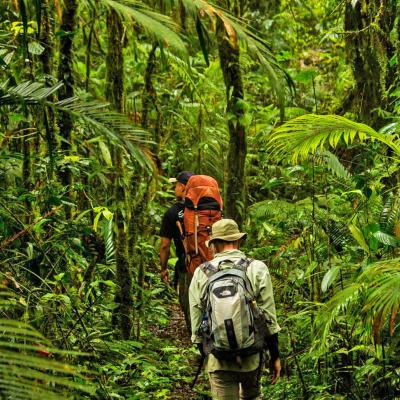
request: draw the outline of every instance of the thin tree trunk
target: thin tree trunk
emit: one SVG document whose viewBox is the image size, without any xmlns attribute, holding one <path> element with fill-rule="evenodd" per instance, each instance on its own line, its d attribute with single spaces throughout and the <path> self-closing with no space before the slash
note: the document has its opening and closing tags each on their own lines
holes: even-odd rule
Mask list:
<svg viewBox="0 0 400 400">
<path fill-rule="evenodd" d="M 239 46 L 231 42 L 225 34 L 219 36 L 219 55 L 220 63 L 223 74 L 226 90 L 228 127 L 230 136 L 228 156 L 227 187 L 225 203 L 225 213 L 227 217 L 235 219 L 239 226 L 243 224 L 246 197 L 245 166 L 245 162 L 247 150 L 245 128 L 241 121 L 245 113 L 243 105 L 244 92 L 239 60 Z"/>
<path fill-rule="evenodd" d="M 72 58 L 73 56 L 72 50 L 73 44 L 73 34 L 75 27 L 75 17 L 78 4 L 76 0 L 65 0 L 60 31 L 65 33 L 60 39 L 59 63 L 58 70 L 58 79 L 64 83 L 64 85 L 58 93 L 60 101 L 61 100 L 74 96 L 74 84 Z M 61 149 L 67 156 L 70 152 L 71 146 L 71 134 L 73 127 L 73 122 L 71 116 L 66 113 L 60 112 L 58 118 L 58 123 L 60 134 L 62 138 L 61 145 Z M 67 167 L 60 175 L 63 185 L 68 186 L 71 184 L 71 172 Z"/>
<path fill-rule="evenodd" d="M 53 60 L 53 47 L 54 43 L 53 38 L 53 27 L 51 21 L 52 10 L 49 3 L 49 0 L 42 0 L 41 5 L 42 9 L 41 12 L 42 16 L 41 20 L 42 22 L 40 40 L 44 48 L 44 50 L 40 57 L 43 73 L 45 76 L 46 82 L 52 74 Z M 46 140 L 49 159 L 48 178 L 52 180 L 54 169 L 55 133 L 55 119 L 53 110 L 50 108 L 44 110 L 43 115 L 44 125 L 46 133 Z M 55 98 L 52 96 L 48 99 L 51 101 Z"/>
<path fill-rule="evenodd" d="M 116 295 L 116 301 L 119 305 L 114 314 L 113 320 L 117 322 L 119 326 L 119 336 L 126 340 L 131 339 L 132 329 L 133 306 L 132 293 L 132 281 L 127 254 L 128 241 L 125 226 L 125 220 L 123 211 L 127 209 L 125 198 L 124 181 L 124 168 L 122 152 L 116 149 L 113 156 L 114 160 L 115 178 L 114 194 L 116 203 L 115 220 L 117 229 L 116 240 L 116 278 L 119 289 Z M 124 81 L 123 38 L 123 26 L 117 13 L 113 9 L 107 13 L 108 41 L 108 50 L 106 60 L 107 67 L 106 88 L 106 97 L 117 111 L 123 112 L 123 85 Z"/>
<path fill-rule="evenodd" d="M 156 62 L 156 58 L 155 56 L 158 45 L 155 43 L 149 53 L 147 63 L 146 69 L 144 77 L 144 88 L 142 98 L 142 114 L 141 125 L 144 129 L 148 129 L 148 115 L 151 109 L 152 104 L 157 110 L 157 114 L 159 111 L 157 108 L 157 94 L 154 88 L 152 81 L 152 77 L 154 70 Z"/>
<path fill-rule="evenodd" d="M 152 183 L 152 177 L 147 177 L 145 187 L 141 190 L 141 182 L 143 174 L 135 173 L 131 179 L 131 186 L 136 195 L 135 201 L 132 202 L 132 217 L 130 221 L 130 227 L 129 231 L 130 235 L 130 259 L 132 266 L 135 264 L 137 269 L 137 282 L 138 290 L 136 298 L 136 310 L 137 314 L 136 335 L 137 340 L 140 336 L 140 317 L 143 298 L 143 291 L 145 272 L 145 258 L 142 250 L 136 246 L 141 234 L 143 237 L 144 235 L 149 200 L 152 195 L 155 186 Z M 141 126 L 145 129 L 149 129 L 149 114 L 152 108 L 156 109 L 157 117 L 154 128 L 154 139 L 156 146 L 155 156 L 157 160 L 160 148 L 161 124 L 161 112 L 158 105 L 157 94 L 152 82 L 153 75 L 156 65 L 156 52 L 158 44 L 154 43 L 149 53 L 144 78 L 144 85 L 142 97 L 142 101 Z"/>
<path fill-rule="evenodd" d="M 26 136 L 29 131 L 28 129 L 28 124 L 24 121 L 21 126 L 23 127 L 22 132 L 23 137 L 22 139 L 22 157 L 23 155 L 22 171 L 23 187 L 28 194 L 32 189 L 32 166 L 31 143 L 32 139 Z M 31 221 L 31 216 L 32 204 L 28 196 L 25 202 L 26 212 L 26 216 L 25 223 L 29 224 Z"/>
<path fill-rule="evenodd" d="M 85 88 L 86 92 L 89 92 L 90 75 L 91 67 L 91 52 L 92 42 L 94 30 L 96 19 L 96 10 L 94 9 L 91 15 L 92 21 L 91 23 L 86 45 L 86 71 L 85 84 Z"/>
</svg>

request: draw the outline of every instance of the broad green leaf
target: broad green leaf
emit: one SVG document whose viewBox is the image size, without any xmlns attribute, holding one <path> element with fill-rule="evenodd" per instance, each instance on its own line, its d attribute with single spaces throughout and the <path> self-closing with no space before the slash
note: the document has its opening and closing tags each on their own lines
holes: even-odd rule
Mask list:
<svg viewBox="0 0 400 400">
<path fill-rule="evenodd" d="M 334 265 L 325 274 L 321 283 L 321 288 L 322 292 L 326 292 L 329 287 L 334 283 L 339 272 L 341 268 L 340 265 Z"/>
<path fill-rule="evenodd" d="M 349 224 L 348 226 L 351 233 L 354 238 L 361 247 L 366 253 L 369 253 L 370 250 L 369 247 L 366 242 L 362 232 L 358 227 L 353 224 Z"/>
<path fill-rule="evenodd" d="M 99 144 L 102 156 L 104 160 L 108 166 L 112 166 L 112 159 L 110 151 L 107 145 L 102 141 L 100 141 Z"/>
</svg>

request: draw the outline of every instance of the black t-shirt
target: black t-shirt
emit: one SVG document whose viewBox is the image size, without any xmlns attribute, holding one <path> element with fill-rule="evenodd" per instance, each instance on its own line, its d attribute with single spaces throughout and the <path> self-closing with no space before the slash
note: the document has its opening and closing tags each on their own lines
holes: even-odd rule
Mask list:
<svg viewBox="0 0 400 400">
<path fill-rule="evenodd" d="M 176 256 L 179 258 L 184 257 L 185 253 L 184 247 L 181 239 L 181 235 L 179 229 L 177 225 L 177 221 L 180 221 L 183 228 L 183 220 L 184 202 L 177 202 L 168 209 L 164 215 L 160 231 L 160 236 L 170 238 L 168 239 L 173 239 L 175 246 L 176 252 Z"/>
</svg>

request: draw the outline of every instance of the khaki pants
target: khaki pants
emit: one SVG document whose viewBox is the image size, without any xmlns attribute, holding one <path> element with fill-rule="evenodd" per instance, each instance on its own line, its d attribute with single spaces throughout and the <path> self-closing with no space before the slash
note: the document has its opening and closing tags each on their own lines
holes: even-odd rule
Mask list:
<svg viewBox="0 0 400 400">
<path fill-rule="evenodd" d="M 192 276 L 185 272 L 179 272 L 178 283 L 178 291 L 179 301 L 180 305 L 185 317 L 186 326 L 190 335 L 191 332 L 190 309 L 189 304 L 189 288 Z"/>
<path fill-rule="evenodd" d="M 211 388 L 212 398 L 215 400 L 262 400 L 260 381 L 261 374 L 260 373 L 260 369 L 249 372 L 216 371 L 209 373 L 209 379 Z"/>
</svg>

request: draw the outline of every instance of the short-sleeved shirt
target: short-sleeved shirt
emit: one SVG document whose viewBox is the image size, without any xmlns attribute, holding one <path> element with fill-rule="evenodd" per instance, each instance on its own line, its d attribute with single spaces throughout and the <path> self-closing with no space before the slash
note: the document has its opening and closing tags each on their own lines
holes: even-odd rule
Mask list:
<svg viewBox="0 0 400 400">
<path fill-rule="evenodd" d="M 185 256 L 185 252 L 182 240 L 180 231 L 177 225 L 177 220 L 181 223 L 183 228 L 183 220 L 184 202 L 177 202 L 168 209 L 164 215 L 160 231 L 160 236 L 168 238 L 173 240 L 175 245 L 176 253 L 177 258 L 181 258 Z"/>
</svg>

